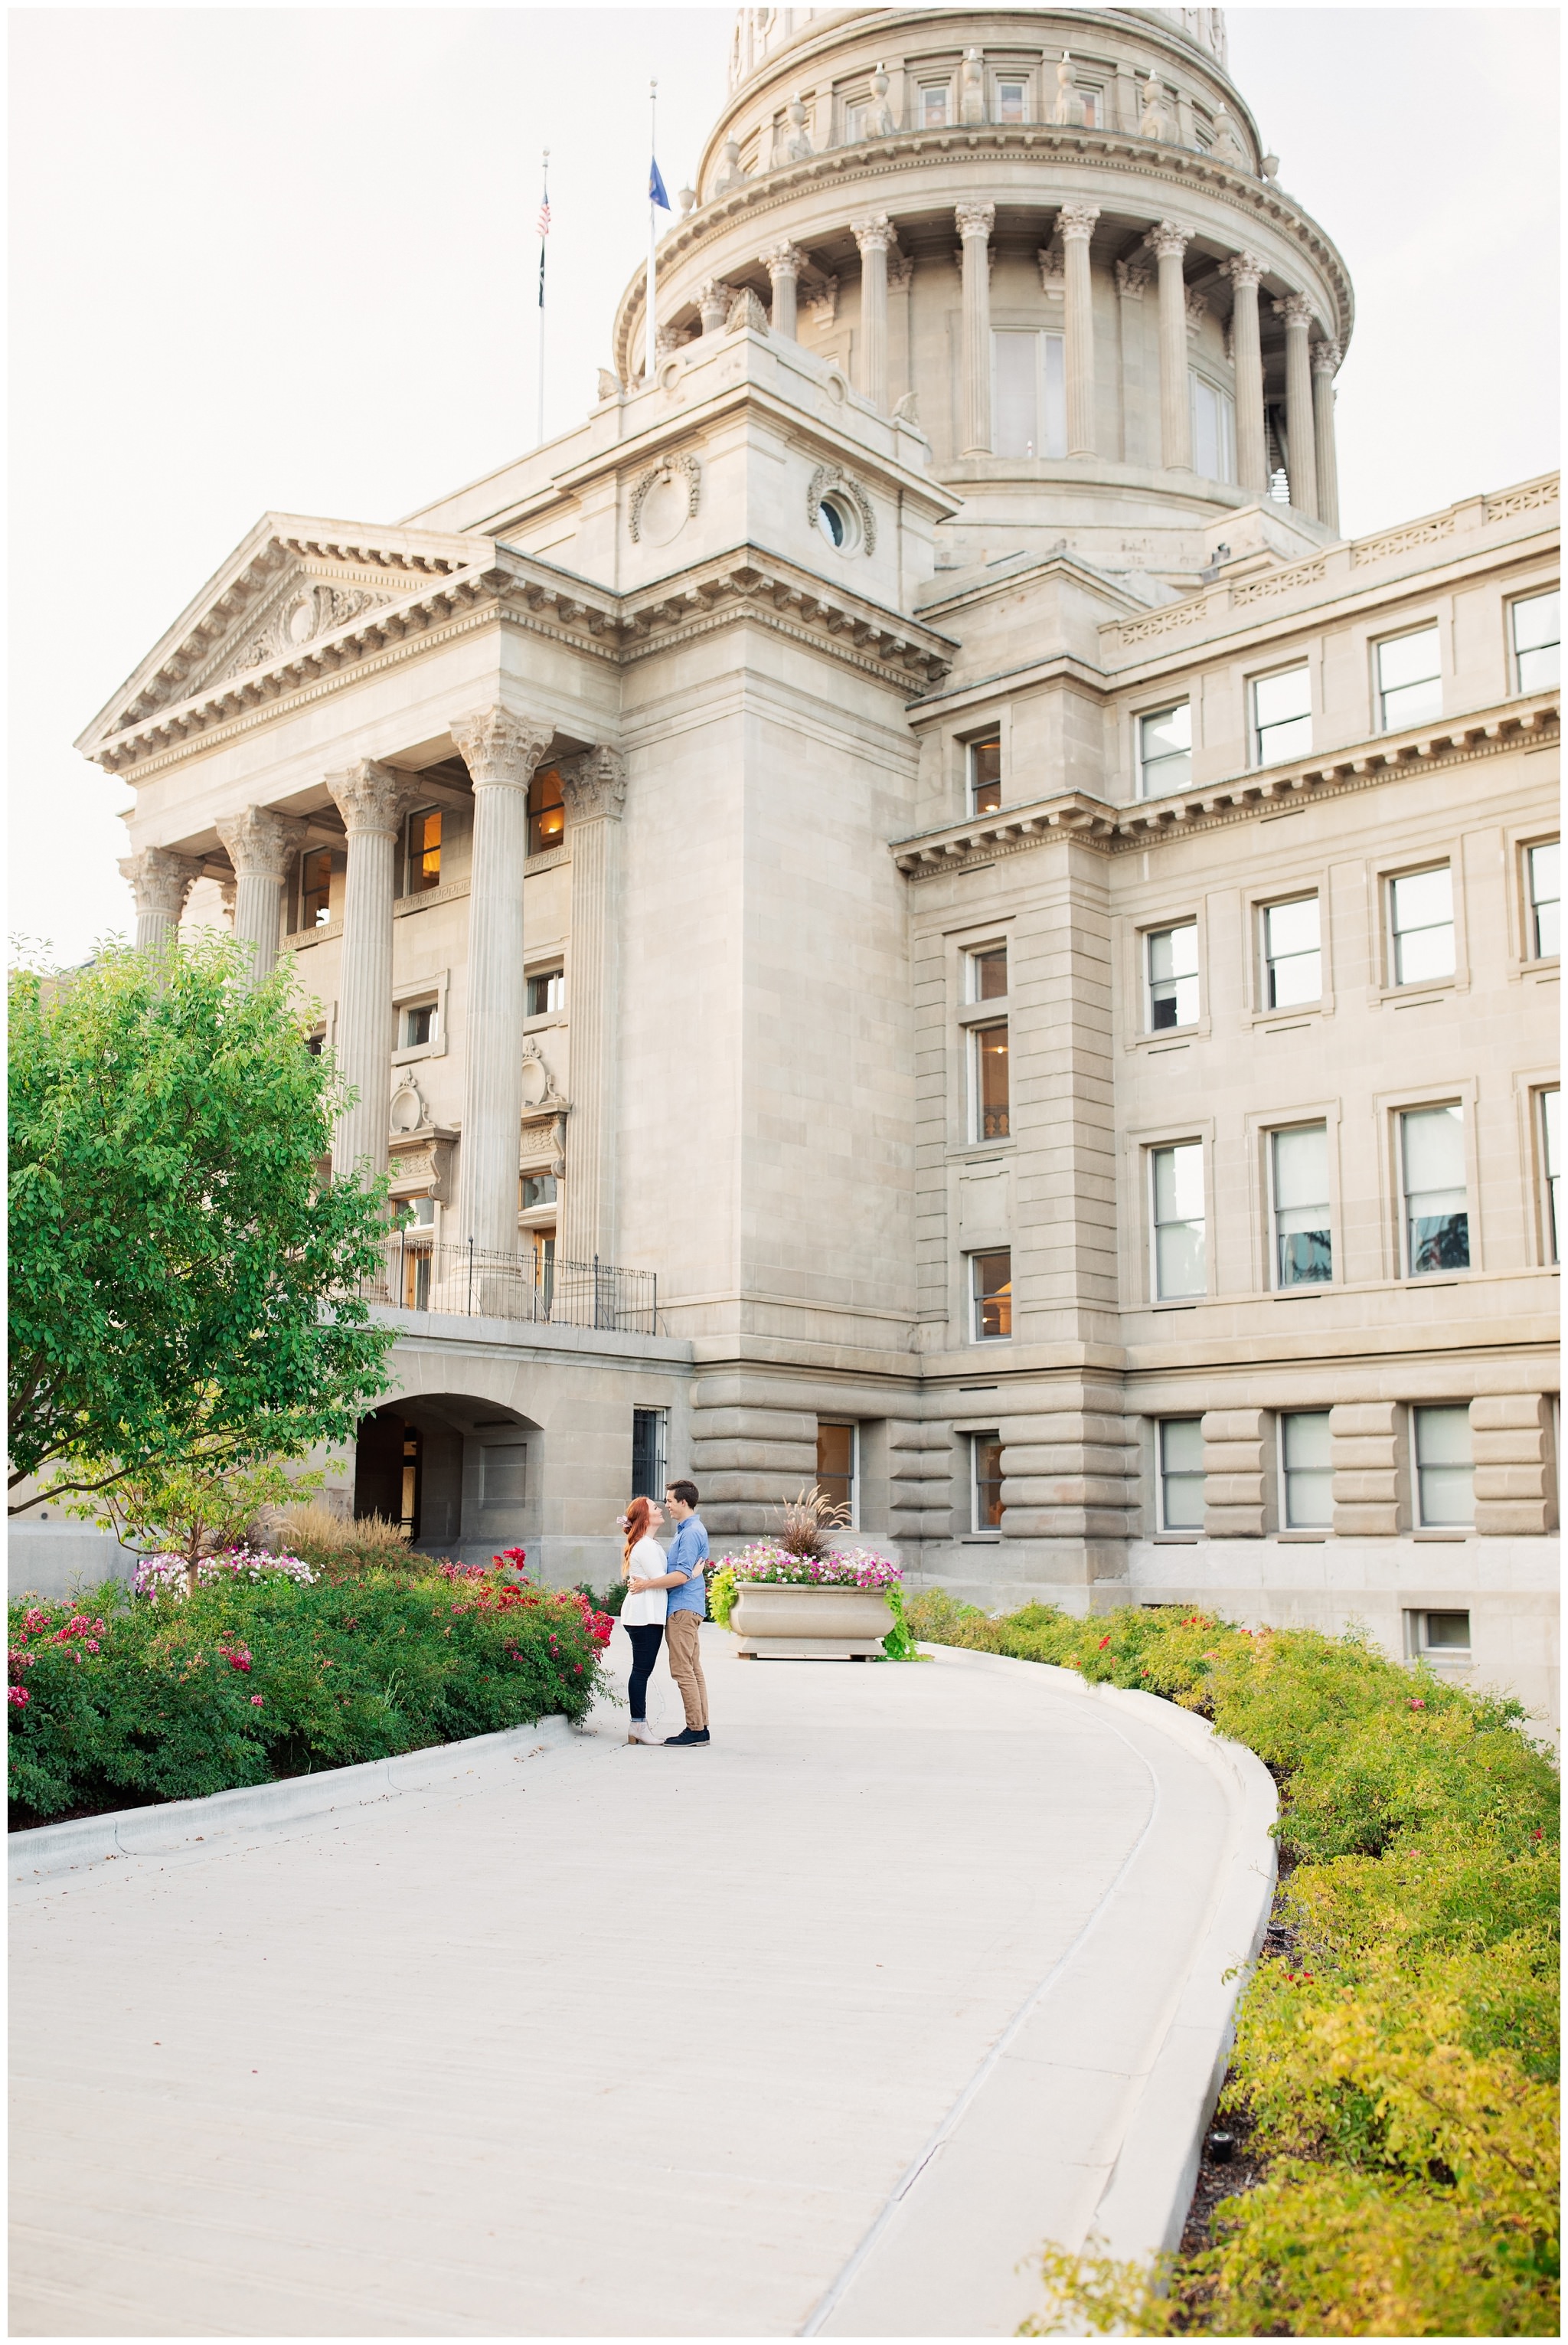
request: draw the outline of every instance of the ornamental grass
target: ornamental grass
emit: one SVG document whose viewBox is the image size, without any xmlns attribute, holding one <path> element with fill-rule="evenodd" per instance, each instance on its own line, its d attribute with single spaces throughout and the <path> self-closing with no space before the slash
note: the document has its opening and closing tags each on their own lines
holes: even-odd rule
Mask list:
<svg viewBox="0 0 1568 2345">
<path fill-rule="evenodd" d="M 194 1591 L 134 1594 L 115 1581 L 62 1605 L 25 1601 L 9 1607 L 9 1795 L 13 1827 L 139 1804 L 188 1798 L 381 1758 L 539 1721 L 549 1713 L 582 1718 L 601 1687 L 600 1660 L 612 1625 L 575 1590 L 536 1589 L 519 1574 L 521 1549 L 487 1568 L 421 1561 L 424 1568 L 367 1567 L 357 1579 L 302 1581 L 284 1571 L 205 1576 Z"/>
<path fill-rule="evenodd" d="M 995 1619 L 934 1589 L 909 1601 L 918 1637 L 1077 1670 L 1090 1680 L 1145 1690 L 1199 1712 L 1268 1763 L 1280 1790 L 1280 1953 L 1261 1958 L 1244 1994 L 1222 2109 L 1243 2114 L 1260 2181 L 1217 2208 L 1209 2246 L 1156 2272 L 1047 2248 L 1042 2269 L 1056 2309 L 1020 2332 L 1246 2336 L 1557 2336 L 1559 2329 L 1557 2163 L 1558 1775 L 1553 1761 L 1528 1736 L 1522 1707 L 1388 1661 L 1357 1635 L 1242 1629 L 1199 1612 L 1128 1608 L 1084 1620 L 1039 1606 Z"/>
</svg>

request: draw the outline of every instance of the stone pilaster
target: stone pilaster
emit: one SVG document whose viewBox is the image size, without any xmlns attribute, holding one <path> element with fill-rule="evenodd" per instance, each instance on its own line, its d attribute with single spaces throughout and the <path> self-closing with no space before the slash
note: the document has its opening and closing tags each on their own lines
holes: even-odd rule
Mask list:
<svg viewBox="0 0 1568 2345">
<path fill-rule="evenodd" d="M 560 1251 L 563 1259 L 580 1263 L 615 1260 L 617 1051 L 622 817 L 626 787 L 624 759 L 613 747 L 599 746 L 561 766 L 572 865 L 569 996 L 572 1113 L 568 1121 L 566 1166 Z"/>
<path fill-rule="evenodd" d="M 306 834 L 307 825 L 254 805 L 233 817 L 217 818 L 215 827 L 235 870 L 234 932 L 237 939 L 250 946 L 253 980 L 259 983 L 275 967 L 281 919 L 282 888 L 290 863 Z"/>
<path fill-rule="evenodd" d="M 862 329 L 863 345 L 860 388 L 878 411 L 885 414 L 888 405 L 888 254 L 895 237 L 890 218 L 884 214 L 857 218 L 850 223 L 862 258 Z"/>
<path fill-rule="evenodd" d="M 1331 1408 L 1330 1425 L 1333 1474 L 1333 1528 L 1339 1536 L 1394 1537 L 1404 1527 L 1402 1412 L 1396 1402 L 1338 1405 Z"/>
<path fill-rule="evenodd" d="M 1284 320 L 1286 337 L 1287 426 L 1290 445 L 1289 471 L 1291 507 L 1315 520 L 1319 513 L 1310 356 L 1311 308 L 1305 295 L 1295 294 L 1273 303 L 1274 312 Z"/>
<path fill-rule="evenodd" d="M 459 1242 L 470 1240 L 481 1254 L 516 1254 L 523 1029 L 526 1012 L 522 878 L 527 852 L 527 796 L 530 782 L 553 736 L 549 722 L 492 706 L 476 712 L 452 726 L 452 738 L 472 777 L 475 803 L 470 913 L 466 1050 Z"/>
<path fill-rule="evenodd" d="M 992 444 L 992 403 L 988 241 L 995 218 L 994 202 L 961 202 L 955 210 L 962 244 L 963 319 L 963 407 L 961 455 L 988 454 Z"/>
<path fill-rule="evenodd" d="M 1542 1395 L 1486 1396 L 1472 1400 L 1469 1410 L 1474 1466 L 1475 1528 L 1482 1536 L 1533 1536 L 1555 1530 L 1558 1518 L 1551 1454 L 1551 1402 Z"/>
<path fill-rule="evenodd" d="M 1067 1559 L 1063 1551 L 1128 1538 L 1138 1497 L 1138 1446 L 1130 1423 L 1120 1412 L 1114 1386 L 1062 1385 L 1041 1396 L 1049 1404 L 1038 1413 L 1003 1418 L 998 1430 L 1003 1445 L 1003 1541 L 1052 1542 L 1059 1563 Z M 1051 1578 L 1098 1577 L 1075 1551 L 1067 1570 L 1052 1572 Z"/>
<path fill-rule="evenodd" d="M 1268 1528 L 1268 1465 L 1270 1422 L 1268 1412 L 1255 1408 L 1208 1411 L 1201 1419 L 1205 1476 L 1205 1535 L 1210 1538 L 1262 1537 Z"/>
<path fill-rule="evenodd" d="M 1187 300 L 1182 261 L 1189 239 L 1185 232 L 1168 219 L 1160 221 L 1145 241 L 1158 261 L 1162 463 L 1168 469 L 1191 470 L 1192 460 L 1188 360 Z"/>
<path fill-rule="evenodd" d="M 1229 278 L 1233 289 L 1231 329 L 1234 362 L 1239 481 L 1241 486 L 1262 498 L 1269 487 L 1258 294 L 1262 265 L 1249 253 L 1239 253 L 1222 265 L 1221 273 Z"/>
<path fill-rule="evenodd" d="M 759 1390 L 754 1377 L 724 1374 L 699 1376 L 693 1388 L 691 1471 L 702 1492 L 703 1519 L 713 1536 L 755 1537 L 778 1528 L 780 1508 L 815 1479 L 817 1425 L 815 1411 L 792 1406 L 784 1397 Z"/>
<path fill-rule="evenodd" d="M 1340 528 L 1334 407 L 1334 378 L 1341 360 L 1340 346 L 1335 341 L 1322 339 L 1312 348 L 1313 408 L 1319 519 L 1337 533 Z"/>
<path fill-rule="evenodd" d="M 1095 454 L 1095 364 L 1089 244 L 1099 214 L 1098 208 L 1078 204 L 1064 205 L 1057 221 L 1063 240 L 1065 288 L 1065 360 L 1067 451 L 1069 457 Z"/>
<path fill-rule="evenodd" d="M 153 846 L 120 860 L 118 868 L 132 890 L 137 917 L 136 949 L 156 949 L 167 942 L 179 923 L 189 891 L 203 871 L 200 861 Z"/>
<path fill-rule="evenodd" d="M 772 287 L 771 330 L 775 335 L 797 339 L 798 276 L 808 258 L 801 249 L 785 239 L 769 249 L 760 256 L 768 270 Z"/>
<path fill-rule="evenodd" d="M 333 1171 L 338 1176 L 359 1171 L 369 1179 L 386 1170 L 389 1138 L 389 1070 L 394 1035 L 392 920 L 399 833 L 403 815 L 413 802 L 412 777 L 365 759 L 347 770 L 324 777 L 347 830 L 347 866 L 336 1057 L 342 1074 L 358 1098 L 339 1118 L 334 1139 Z"/>
<path fill-rule="evenodd" d="M 956 1464 L 952 1430 L 949 1426 L 891 1419 L 888 1425 L 889 1486 L 889 1532 L 895 1539 L 922 1541 L 946 1538 L 949 1535 L 953 1512 Z"/>
</svg>

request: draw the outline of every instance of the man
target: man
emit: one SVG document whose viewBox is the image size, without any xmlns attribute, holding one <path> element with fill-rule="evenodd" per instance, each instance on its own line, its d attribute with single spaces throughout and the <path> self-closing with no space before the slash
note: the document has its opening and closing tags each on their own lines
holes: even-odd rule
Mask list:
<svg viewBox="0 0 1568 2345">
<path fill-rule="evenodd" d="M 706 1615 L 704 1568 L 710 1552 L 706 1532 L 696 1514 L 700 1492 L 691 1480 L 678 1480 L 666 1487 L 665 1507 L 678 1527 L 667 1555 L 668 1569 L 661 1578 L 632 1578 L 627 1584 L 632 1593 L 650 1589 L 669 1590 L 664 1638 L 671 1672 L 681 1691 L 686 1720 L 684 1731 L 664 1739 L 667 1747 L 701 1747 L 709 1744 L 707 1694 L 700 1657 L 700 1626 Z"/>
</svg>

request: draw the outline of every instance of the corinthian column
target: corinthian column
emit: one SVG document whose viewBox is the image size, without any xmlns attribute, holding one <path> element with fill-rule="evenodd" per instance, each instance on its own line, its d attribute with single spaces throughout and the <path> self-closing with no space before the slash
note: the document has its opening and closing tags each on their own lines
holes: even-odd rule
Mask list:
<svg viewBox="0 0 1568 2345">
<path fill-rule="evenodd" d="M 197 860 L 156 847 L 143 849 L 119 861 L 118 868 L 133 892 L 137 918 L 136 946 L 137 949 L 157 949 L 167 942 L 179 922 L 190 888 L 201 873 L 203 865 Z"/>
<path fill-rule="evenodd" d="M 1340 345 L 1326 339 L 1314 344 L 1311 357 L 1318 504 L 1318 517 L 1338 533 L 1340 525 L 1338 497 L 1333 380 L 1341 360 Z"/>
<path fill-rule="evenodd" d="M 276 964 L 280 922 L 282 886 L 289 865 L 305 835 L 307 825 L 254 805 L 235 817 L 218 819 L 215 826 L 236 873 L 233 926 L 236 939 L 250 946 L 252 981 L 260 982 Z"/>
<path fill-rule="evenodd" d="M 1242 252 L 1221 265 L 1221 273 L 1229 278 L 1233 287 L 1232 334 L 1237 420 L 1238 470 L 1240 485 L 1260 497 L 1268 494 L 1268 476 L 1258 295 L 1262 265 L 1250 254 Z"/>
<path fill-rule="evenodd" d="M 572 878 L 569 1009 L 572 1109 L 569 1120 L 561 1250 L 564 1259 L 579 1263 L 614 1260 L 621 832 L 626 785 L 623 757 L 614 749 L 600 746 L 561 767 L 563 793 L 569 811 Z"/>
<path fill-rule="evenodd" d="M 773 334 L 797 339 L 797 296 L 799 274 L 806 260 L 806 254 L 787 239 L 765 250 L 760 257 L 769 272 L 772 287 L 770 328 Z"/>
<path fill-rule="evenodd" d="M 1183 258 L 1189 239 L 1186 233 L 1168 220 L 1161 220 L 1145 240 L 1158 260 L 1162 462 L 1167 469 L 1191 469 L 1192 460 L 1188 362 L 1188 336 Z"/>
<path fill-rule="evenodd" d="M 861 389 L 879 412 L 886 412 L 888 402 L 888 255 L 895 233 L 889 218 L 885 214 L 865 217 L 850 222 L 862 259 L 862 326 L 864 347 L 861 372 Z"/>
<path fill-rule="evenodd" d="M 517 1252 L 522 1048 L 525 1006 L 523 872 L 527 851 L 527 795 L 530 782 L 552 737 L 550 723 L 489 706 L 453 726 L 452 736 L 472 778 L 475 802 L 470 910 L 465 1085 L 461 1143 L 460 1239 L 470 1239 L 480 1253 L 513 1254 Z"/>
<path fill-rule="evenodd" d="M 1065 304 L 1064 323 L 1067 452 L 1070 457 L 1095 453 L 1095 376 L 1089 243 L 1098 215 L 1098 208 L 1072 203 L 1062 208 L 1057 223 L 1064 245 Z"/>
<path fill-rule="evenodd" d="M 1318 494 L 1310 343 L 1311 310 L 1306 296 L 1296 293 L 1273 303 L 1274 312 L 1284 320 L 1286 337 L 1287 425 L 1290 445 L 1289 470 L 1291 505 L 1310 518 L 1318 518 Z"/>
<path fill-rule="evenodd" d="M 962 202 L 955 209 L 962 242 L 963 321 L 963 414 L 961 455 L 990 453 L 992 440 L 992 408 L 988 239 L 996 218 L 994 202 Z"/>
<path fill-rule="evenodd" d="M 401 817 L 412 801 L 411 778 L 367 759 L 344 771 L 325 777 L 327 787 L 343 818 L 348 837 L 341 969 L 336 1057 L 345 1079 L 357 1093 L 357 1101 L 339 1117 L 334 1138 L 333 1172 L 340 1176 L 360 1169 L 368 1180 L 385 1170 L 388 1157 L 389 1117 L 388 1075 L 394 1034 L 392 923 L 397 844 Z"/>
</svg>

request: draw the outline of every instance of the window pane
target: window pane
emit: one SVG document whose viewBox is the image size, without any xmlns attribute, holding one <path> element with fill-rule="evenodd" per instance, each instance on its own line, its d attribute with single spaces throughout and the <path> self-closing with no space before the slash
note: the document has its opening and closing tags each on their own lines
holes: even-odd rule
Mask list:
<svg viewBox="0 0 1568 2345">
<path fill-rule="evenodd" d="M 1331 1528 L 1333 1518 L 1333 1480 L 1329 1411 L 1290 1412 L 1281 1418 L 1281 1451 L 1285 1485 L 1285 1528 Z"/>
<path fill-rule="evenodd" d="M 1560 842 L 1552 842 L 1531 848 L 1528 857 L 1533 951 L 1536 958 L 1556 957 L 1560 951 Z"/>
<path fill-rule="evenodd" d="M 1453 974 L 1455 960 L 1451 870 L 1446 865 L 1423 872 L 1393 878 L 1390 886 L 1391 919 L 1394 941 L 1394 980 L 1397 984 L 1418 983 Z"/>
<path fill-rule="evenodd" d="M 1200 1418 L 1160 1420 L 1158 1427 L 1161 1528 L 1169 1530 L 1202 1529 L 1204 1516 L 1203 1445 Z"/>
<path fill-rule="evenodd" d="M 979 1340 L 998 1339 L 1011 1336 L 1011 1298 L 1010 1250 L 1001 1250 L 971 1257 L 976 1338 Z"/>
<path fill-rule="evenodd" d="M 409 819 L 407 893 L 423 892 L 440 886 L 442 815 L 439 810 L 426 810 L 411 815 Z"/>
<path fill-rule="evenodd" d="M 946 86 L 925 87 L 921 93 L 921 119 L 923 127 L 944 127 L 947 120 L 947 90 Z"/>
<path fill-rule="evenodd" d="M 971 1000 L 978 1001 L 1005 998 L 1008 990 L 1007 953 L 1005 946 L 970 955 L 971 982 Z"/>
<path fill-rule="evenodd" d="M 1332 1274 L 1332 1261 L 1326 1125 L 1290 1128 L 1272 1134 L 1277 1284 L 1281 1288 L 1329 1281 Z"/>
<path fill-rule="evenodd" d="M 1004 124 L 1022 124 L 1025 119 L 1025 86 L 1020 82 L 1002 82 L 997 85 L 997 121 Z"/>
<path fill-rule="evenodd" d="M 536 770 L 529 787 L 529 854 L 541 853 L 560 844 L 564 834 L 564 808 L 562 786 L 559 771 L 554 766 Z"/>
<path fill-rule="evenodd" d="M 1427 1647 L 1437 1650 L 1469 1651 L 1471 1645 L 1470 1614 L 1465 1612 L 1427 1612 L 1424 1617 L 1424 1640 Z"/>
<path fill-rule="evenodd" d="M 1321 961 L 1320 945 L 1320 905 L 1316 896 L 1263 909 L 1264 950 L 1268 980 L 1266 1007 L 1280 1008 L 1319 1000 L 1321 994 Z"/>
<path fill-rule="evenodd" d="M 1474 1520 L 1472 1450 L 1468 1407 L 1461 1406 L 1416 1408 L 1414 1417 L 1420 1520 L 1423 1526 L 1464 1525 Z"/>
<path fill-rule="evenodd" d="M 1257 679 L 1254 686 L 1256 716 L 1259 726 L 1276 725 L 1310 716 L 1310 684 L 1307 667 L 1302 666 Z"/>
<path fill-rule="evenodd" d="M 1032 457 L 1041 453 L 1040 411 L 1041 366 L 1038 336 L 1031 332 L 997 331 L 993 336 L 994 449 L 998 456 Z"/>
<path fill-rule="evenodd" d="M 1156 1150 L 1154 1155 L 1157 1212 L 1159 1221 L 1202 1219 L 1203 1212 L 1202 1149 L 1199 1142 Z"/>
<path fill-rule="evenodd" d="M 664 1491 L 666 1414 L 663 1408 L 633 1408 L 632 1496 L 646 1496 L 662 1501 Z"/>
<path fill-rule="evenodd" d="M 976 1137 L 983 1141 L 1009 1136 L 1008 1029 L 1006 1022 L 977 1030 L 974 1036 L 976 1105 Z"/>
<path fill-rule="evenodd" d="M 852 1521 L 855 1460 L 855 1426 L 851 1424 L 825 1424 L 818 1422 L 816 1447 L 816 1483 L 826 1494 L 834 1506 L 850 1508 Z"/>
<path fill-rule="evenodd" d="M 1191 921 L 1171 930 L 1150 933 L 1147 941 L 1149 994 L 1149 1030 L 1157 1030 L 1195 1023 L 1199 1015 L 1197 923 Z"/>
<path fill-rule="evenodd" d="M 973 1436 L 973 1528 L 980 1533 L 1002 1528 L 1002 1445 L 996 1434 L 987 1433 Z"/>
<path fill-rule="evenodd" d="M 1440 674 L 1439 638 L 1436 625 L 1381 643 L 1377 648 L 1380 686 L 1384 692 L 1437 679 Z"/>
<path fill-rule="evenodd" d="M 1555 1088 L 1543 1091 L 1541 1098 L 1542 1145 L 1545 1188 L 1545 1233 L 1548 1259 L 1554 1263 L 1560 1260 L 1560 1091 Z"/>
<path fill-rule="evenodd" d="M 1139 720 L 1140 794 L 1148 798 L 1185 787 L 1190 779 L 1191 719 L 1190 704 L 1183 703 L 1171 708 L 1145 715 Z"/>
<path fill-rule="evenodd" d="M 531 1017 L 558 1012 L 563 1007 L 564 990 L 563 972 L 560 970 L 540 972 L 527 980 L 527 1014 Z"/>
<path fill-rule="evenodd" d="M 305 856 L 301 864 L 301 899 L 299 927 L 303 930 L 329 925 L 330 918 L 329 901 L 332 857 L 329 849 Z"/>
<path fill-rule="evenodd" d="M 1513 641 L 1517 654 L 1557 650 L 1560 640 L 1560 591 L 1517 601 L 1512 606 Z M 1546 682 L 1554 683 L 1559 679 L 1554 663 Z"/>
<path fill-rule="evenodd" d="M 1000 749 L 999 736 L 970 744 L 969 751 L 971 811 L 975 813 L 996 811 L 1000 807 Z"/>
<path fill-rule="evenodd" d="M 1382 706 L 1381 723 L 1384 730 L 1433 722 L 1442 715 L 1442 684 L 1433 680 L 1384 692 L 1381 696 Z"/>
<path fill-rule="evenodd" d="M 1462 1109 L 1453 1106 L 1406 1112 L 1401 1119 L 1406 1208 L 1408 1271 L 1411 1276 L 1469 1266 L 1468 1219 L 1463 1144 Z"/>
<path fill-rule="evenodd" d="M 1206 1291 L 1206 1262 L 1201 1144 L 1194 1142 L 1152 1151 L 1155 1237 L 1155 1284 L 1157 1300 L 1201 1295 Z"/>
</svg>

